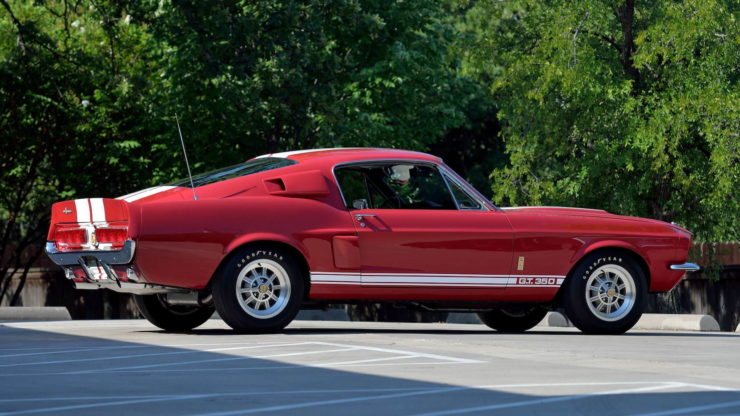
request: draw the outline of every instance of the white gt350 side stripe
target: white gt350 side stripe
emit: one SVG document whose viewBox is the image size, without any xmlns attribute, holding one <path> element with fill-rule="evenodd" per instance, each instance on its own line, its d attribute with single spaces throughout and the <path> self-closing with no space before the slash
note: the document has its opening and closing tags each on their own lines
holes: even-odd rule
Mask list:
<svg viewBox="0 0 740 416">
<path fill-rule="evenodd" d="M 510 286 L 521 287 L 560 287 L 566 276 L 558 275 L 493 275 L 471 274 L 436 274 L 392 273 L 372 273 L 362 274 L 358 273 L 322 272 L 311 272 L 311 284 L 336 285 L 390 286 L 437 287 L 444 286 L 467 287 L 506 287 Z"/>
</svg>

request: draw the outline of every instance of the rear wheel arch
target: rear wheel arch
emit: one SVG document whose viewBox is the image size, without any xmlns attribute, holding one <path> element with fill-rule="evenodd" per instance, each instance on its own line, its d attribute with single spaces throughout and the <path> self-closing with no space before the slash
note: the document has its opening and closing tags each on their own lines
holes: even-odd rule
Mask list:
<svg viewBox="0 0 740 416">
<path fill-rule="evenodd" d="M 222 269 L 226 266 L 233 256 L 251 248 L 270 249 L 277 249 L 290 255 L 299 265 L 306 289 L 304 293 L 304 300 L 308 299 L 310 291 L 310 270 L 307 259 L 303 252 L 294 246 L 283 241 L 271 240 L 253 240 L 232 247 L 227 254 L 221 261 L 209 280 L 208 287 L 212 285 L 215 279 L 220 273 Z"/>
</svg>

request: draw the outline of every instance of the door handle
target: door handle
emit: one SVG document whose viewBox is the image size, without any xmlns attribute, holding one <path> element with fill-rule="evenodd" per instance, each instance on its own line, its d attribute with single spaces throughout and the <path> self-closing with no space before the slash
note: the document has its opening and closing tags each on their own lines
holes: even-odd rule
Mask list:
<svg viewBox="0 0 740 416">
<path fill-rule="evenodd" d="M 374 214 L 367 214 L 357 213 L 359 214 L 355 214 L 355 218 L 357 221 L 361 221 L 364 217 L 375 217 L 378 215 Z"/>
</svg>

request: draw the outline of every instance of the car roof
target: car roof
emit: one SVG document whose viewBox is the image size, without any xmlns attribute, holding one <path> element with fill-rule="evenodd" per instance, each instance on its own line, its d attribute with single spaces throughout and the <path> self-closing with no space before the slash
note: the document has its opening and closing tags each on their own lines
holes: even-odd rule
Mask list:
<svg viewBox="0 0 740 416">
<path fill-rule="evenodd" d="M 287 158 L 298 161 L 305 161 L 323 159 L 324 162 L 333 164 L 345 162 L 365 160 L 399 159 L 418 160 L 441 162 L 441 158 L 426 153 L 404 150 L 381 148 L 360 148 L 329 148 L 301 150 L 267 154 L 259 156 L 256 158 L 273 157 Z"/>
</svg>

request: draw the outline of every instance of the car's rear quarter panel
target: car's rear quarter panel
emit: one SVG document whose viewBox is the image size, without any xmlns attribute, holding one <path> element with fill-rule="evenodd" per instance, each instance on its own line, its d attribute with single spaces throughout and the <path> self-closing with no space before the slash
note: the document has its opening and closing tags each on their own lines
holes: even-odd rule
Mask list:
<svg viewBox="0 0 740 416">
<path fill-rule="evenodd" d="M 142 219 L 135 262 L 137 269 L 147 281 L 158 284 L 197 289 L 204 288 L 225 256 L 240 245 L 259 240 L 271 240 L 289 244 L 303 254 L 311 268 L 330 270 L 333 266 L 331 237 L 354 227 L 348 213 L 322 201 L 310 199 L 262 196 L 191 201 L 167 202 L 142 205 Z"/>
</svg>

